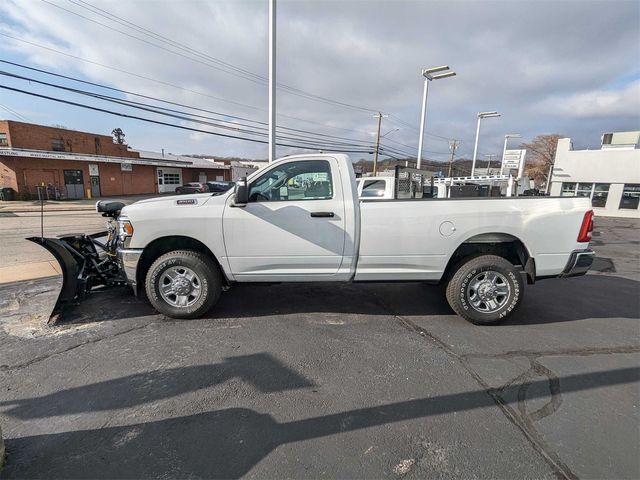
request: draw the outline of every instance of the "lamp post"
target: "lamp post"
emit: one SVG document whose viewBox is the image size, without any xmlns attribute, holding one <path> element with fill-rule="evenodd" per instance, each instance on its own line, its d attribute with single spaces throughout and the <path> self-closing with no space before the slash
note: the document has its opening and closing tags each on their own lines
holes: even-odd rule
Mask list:
<svg viewBox="0 0 640 480">
<path fill-rule="evenodd" d="M 453 71 L 446 72 L 449 68 L 448 64 L 443 66 L 428 68 L 422 70 L 422 74 L 425 78 L 423 92 L 421 117 L 419 143 L 417 158 L 417 168 L 420 169 L 421 164 L 424 136 L 424 132 L 426 117 L 426 111 L 429 83 L 434 80 L 451 77 L 457 74 Z M 438 72 L 445 72 L 434 75 L 433 74 Z"/>
<path fill-rule="evenodd" d="M 269 0 L 269 68 L 268 89 L 269 93 L 268 122 L 268 149 L 269 151 L 268 156 L 269 162 L 273 162 L 276 158 L 276 0 Z"/>
<path fill-rule="evenodd" d="M 472 163 L 471 176 L 475 175 L 474 174 L 477 155 L 477 150 L 479 138 L 480 125 L 482 118 L 487 118 L 500 117 L 501 115 L 495 111 L 490 112 L 479 112 L 477 115 L 478 120 L 477 121 L 477 126 L 475 142 L 473 157 Z"/>
<path fill-rule="evenodd" d="M 504 160 L 506 153 L 507 147 L 507 143 L 509 138 L 521 138 L 521 134 L 507 134 L 503 137 L 505 137 L 501 167 L 500 172 L 501 176 L 503 174 L 504 164 Z"/>
</svg>

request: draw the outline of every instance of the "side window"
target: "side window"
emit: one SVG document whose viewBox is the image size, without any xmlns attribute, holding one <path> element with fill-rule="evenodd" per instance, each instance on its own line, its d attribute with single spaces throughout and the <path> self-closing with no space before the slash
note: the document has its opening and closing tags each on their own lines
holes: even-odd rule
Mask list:
<svg viewBox="0 0 640 480">
<path fill-rule="evenodd" d="M 369 197 L 380 197 L 384 196 L 386 184 L 384 180 L 365 180 L 361 195 L 362 198 Z"/>
<path fill-rule="evenodd" d="M 333 198 L 333 186 L 329 161 L 324 160 L 306 160 L 285 164 L 266 173 L 251 183 L 249 189 L 249 201 L 254 202 L 304 200 L 321 200 Z"/>
</svg>

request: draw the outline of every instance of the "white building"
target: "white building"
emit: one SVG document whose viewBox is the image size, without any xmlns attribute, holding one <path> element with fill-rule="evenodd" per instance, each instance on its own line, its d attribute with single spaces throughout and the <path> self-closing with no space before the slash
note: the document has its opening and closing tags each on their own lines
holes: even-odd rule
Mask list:
<svg viewBox="0 0 640 480">
<path fill-rule="evenodd" d="M 638 146 L 640 131 L 610 133 L 603 135 L 602 146 L 600 150 L 574 150 L 570 138 L 559 139 L 554 164 L 550 192 L 552 196 L 583 196 L 591 198 L 593 209 L 596 215 L 604 216 L 640 218 L 640 150 Z"/>
</svg>

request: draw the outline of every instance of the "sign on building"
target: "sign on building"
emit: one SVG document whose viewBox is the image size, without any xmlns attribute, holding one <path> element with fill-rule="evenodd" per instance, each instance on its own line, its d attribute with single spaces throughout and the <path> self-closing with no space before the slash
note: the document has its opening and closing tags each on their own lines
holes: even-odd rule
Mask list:
<svg viewBox="0 0 640 480">
<path fill-rule="evenodd" d="M 131 172 L 132 170 L 132 163 L 126 162 L 122 163 L 121 164 L 121 171 Z"/>
<path fill-rule="evenodd" d="M 524 158 L 526 153 L 526 149 L 522 149 L 520 150 L 506 150 L 504 154 L 502 165 L 502 171 L 508 171 L 512 169 L 519 169 L 521 162 L 524 162 Z"/>
<path fill-rule="evenodd" d="M 92 176 L 99 176 L 99 169 L 97 164 L 90 164 L 88 165 L 89 169 L 89 175 Z"/>
</svg>

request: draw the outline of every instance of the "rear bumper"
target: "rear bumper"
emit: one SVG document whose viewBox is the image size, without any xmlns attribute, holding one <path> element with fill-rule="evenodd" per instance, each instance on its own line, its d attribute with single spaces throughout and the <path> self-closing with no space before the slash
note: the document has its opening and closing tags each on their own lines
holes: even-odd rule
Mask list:
<svg viewBox="0 0 640 480">
<path fill-rule="evenodd" d="M 572 252 L 565 268 L 560 276 L 563 277 L 571 277 L 585 275 L 590 268 L 595 258 L 595 252 L 589 249 L 577 250 Z"/>
<path fill-rule="evenodd" d="M 117 249 L 118 262 L 126 279 L 128 284 L 133 287 L 134 290 L 137 294 L 137 285 L 136 276 L 137 268 L 143 249 L 123 249 Z"/>
</svg>

